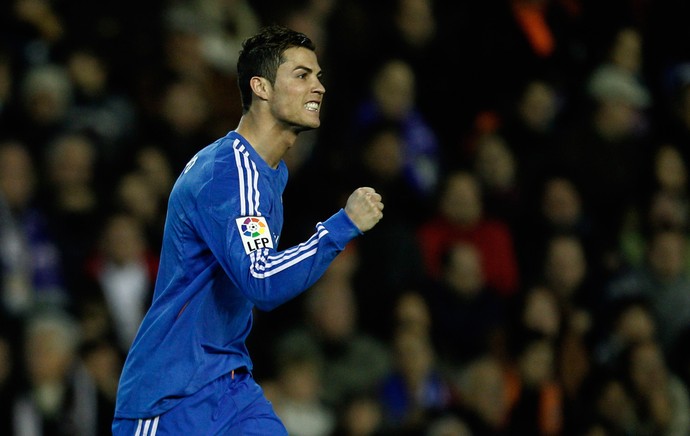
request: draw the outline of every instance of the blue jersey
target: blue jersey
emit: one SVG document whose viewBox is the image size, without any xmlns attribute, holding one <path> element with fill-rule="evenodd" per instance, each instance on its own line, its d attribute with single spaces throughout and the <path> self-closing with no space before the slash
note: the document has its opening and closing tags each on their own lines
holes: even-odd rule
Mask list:
<svg viewBox="0 0 690 436">
<path fill-rule="evenodd" d="M 245 366 L 252 370 L 252 363 L 245 342 L 252 326 L 252 309 L 270 310 L 295 297 L 312 285 L 349 241 L 362 234 L 342 209 L 324 222 L 316 225 L 315 233 L 305 242 L 283 251 L 277 250 L 283 219 L 282 193 L 287 182 L 287 167 L 282 160 L 276 170 L 270 167 L 241 135 L 233 131 L 226 136 L 207 146 L 191 159 L 176 181 L 169 198 L 159 271 L 152 303 L 140 327 L 126 359 L 120 381 L 115 414 L 116 418 L 140 418 L 160 415 L 207 384 L 235 368 Z"/>
</svg>

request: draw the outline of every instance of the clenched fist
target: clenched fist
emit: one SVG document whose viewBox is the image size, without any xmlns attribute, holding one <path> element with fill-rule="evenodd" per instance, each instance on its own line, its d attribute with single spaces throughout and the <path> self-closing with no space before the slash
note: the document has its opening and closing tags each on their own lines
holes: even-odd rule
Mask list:
<svg viewBox="0 0 690 436">
<path fill-rule="evenodd" d="M 376 192 L 372 187 L 360 187 L 353 192 L 349 197 L 344 209 L 348 216 L 362 232 L 368 231 L 376 225 L 383 216 L 382 212 L 384 207 L 381 195 Z"/>
</svg>

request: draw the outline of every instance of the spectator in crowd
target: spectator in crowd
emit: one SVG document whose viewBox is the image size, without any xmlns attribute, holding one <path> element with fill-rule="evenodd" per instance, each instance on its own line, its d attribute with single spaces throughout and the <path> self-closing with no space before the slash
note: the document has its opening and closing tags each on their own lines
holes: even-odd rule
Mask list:
<svg viewBox="0 0 690 436">
<path fill-rule="evenodd" d="M 56 137 L 54 141 L 49 144 L 44 162 L 45 179 L 40 187 L 41 200 L 46 210 L 47 218 L 61 255 L 66 286 L 73 291 L 84 282 L 85 276 L 84 264 L 93 247 L 99 228 L 105 204 L 96 185 L 97 161 L 96 145 L 88 136 L 74 133 L 66 133 Z"/>
<path fill-rule="evenodd" d="M 385 428 L 394 434 L 414 434 L 425 429 L 431 418 L 437 414 L 445 411 L 450 407 L 451 399 L 450 383 L 437 358 L 437 354 L 429 337 L 409 330 L 398 330 L 392 339 L 394 358 L 393 368 L 382 379 L 380 387 L 380 400 L 383 407 Z"/>
<path fill-rule="evenodd" d="M 520 169 L 514 154 L 506 140 L 501 134 L 495 132 L 482 135 L 476 142 L 473 158 L 473 170 L 477 177 L 481 186 L 487 216 L 497 218 L 507 223 L 513 233 L 517 232 L 523 218 L 524 204 L 524 193 L 519 178 Z"/>
<path fill-rule="evenodd" d="M 626 377 L 616 369 L 600 368 L 591 374 L 587 381 L 587 388 L 581 397 L 587 411 L 581 418 L 581 423 L 573 423 L 576 430 L 584 429 L 597 429 L 604 434 L 635 435 L 639 433 L 640 423 L 638 413 L 630 386 L 625 381 Z"/>
<path fill-rule="evenodd" d="M 118 181 L 114 191 L 113 208 L 125 212 L 137 220 L 143 228 L 145 238 L 148 245 L 156 250 L 160 251 L 163 233 L 163 225 L 165 221 L 165 204 L 161 202 L 155 185 L 146 177 L 144 173 L 135 169 L 124 174 Z"/>
<path fill-rule="evenodd" d="M 60 253 L 48 222 L 45 210 L 37 202 L 37 175 L 34 162 L 27 147 L 20 141 L 8 141 L 0 144 L 0 207 L 2 208 L 3 244 L 2 256 L 4 285 L 2 298 L 4 307 L 12 316 L 21 316 L 31 310 L 34 305 L 45 304 L 68 307 L 72 304 L 71 297 L 65 287 Z"/>
<path fill-rule="evenodd" d="M 141 172 L 147 180 L 147 184 L 152 186 L 158 198 L 158 203 L 164 203 L 174 183 L 174 174 L 166 157 L 164 152 L 160 146 L 149 145 L 141 147 L 135 155 L 135 171 Z"/>
<path fill-rule="evenodd" d="M 136 217 L 143 223 L 147 239 L 155 253 L 161 249 L 167 199 L 173 186 L 174 178 L 171 166 L 165 154 L 159 147 L 150 145 L 138 150 L 134 156 L 134 161 L 131 169 L 121 175 L 116 187 L 115 207 L 125 210 Z"/>
<path fill-rule="evenodd" d="M 563 91 L 551 80 L 536 76 L 529 79 L 518 91 L 517 97 L 513 101 L 504 115 L 498 130 L 509 146 L 520 168 L 518 172 L 519 183 L 529 205 L 539 200 L 532 198 L 539 190 L 539 183 L 550 173 L 554 151 L 559 140 L 558 136 L 564 116 L 563 112 L 565 107 Z"/>
<path fill-rule="evenodd" d="M 649 182 L 653 190 L 663 192 L 673 197 L 677 197 L 686 205 L 688 201 L 688 183 L 689 179 L 688 168 L 688 162 L 684 160 L 680 147 L 673 143 L 662 143 L 654 152 L 651 162 L 652 166 L 652 180 Z"/>
<path fill-rule="evenodd" d="M 78 353 L 85 369 L 93 383 L 96 397 L 94 403 L 96 410 L 95 424 L 96 430 L 95 435 L 104 435 L 112 432 L 112 417 L 114 413 L 117 388 L 124 357 L 115 340 L 107 336 L 87 341 L 83 339 Z"/>
<path fill-rule="evenodd" d="M 383 416 L 382 407 L 375 394 L 376 393 L 360 392 L 345 400 L 337 412 L 338 421 L 332 436 L 381 436 L 385 435 L 383 428 Z"/>
<path fill-rule="evenodd" d="M 600 288 L 592 282 L 588 263 L 580 239 L 572 236 L 555 236 L 549 241 L 544 261 L 544 284 L 554 292 L 558 299 L 561 313 L 563 314 L 563 324 L 555 353 L 564 395 L 568 401 L 577 398 L 578 392 L 590 368 L 590 353 L 589 338 L 592 336 L 595 312 L 602 310 L 601 305 Z"/>
<path fill-rule="evenodd" d="M 658 334 L 657 321 L 650 304 L 645 297 L 631 297 L 627 298 L 621 297 L 615 304 L 610 317 L 600 320 L 605 326 L 598 326 L 597 330 L 603 332 L 603 336 L 595 337 L 592 357 L 594 365 L 611 370 L 615 369 L 625 351 L 635 344 L 642 342 L 656 340 Z"/>
<path fill-rule="evenodd" d="M 428 0 L 399 0 L 394 2 L 391 13 L 392 31 L 390 44 L 396 52 L 413 62 L 417 63 L 421 61 L 424 51 L 429 48 L 434 41 L 437 33 L 437 22 L 433 2 Z"/>
<path fill-rule="evenodd" d="M 439 359 L 448 364 L 460 365 L 481 355 L 492 352 L 499 356 L 505 353 L 501 350 L 504 342 L 506 311 L 506 301 L 486 285 L 479 252 L 473 245 L 466 243 L 458 243 L 450 247 L 444 256 L 442 278 L 426 291 L 432 320 L 432 335 Z"/>
<path fill-rule="evenodd" d="M 425 220 L 418 228 L 418 236 L 424 263 L 428 276 L 435 279 L 441 276 L 443 255 L 452 244 L 462 241 L 473 244 L 479 252 L 486 285 L 495 290 L 502 296 L 509 297 L 517 292 L 520 278 L 514 244 L 514 237 L 508 225 L 502 220 L 486 216 L 479 183 L 475 174 L 466 170 L 456 170 L 446 176 L 441 189 L 435 213 Z"/>
<path fill-rule="evenodd" d="M 381 186 L 381 192 L 385 194 L 393 211 L 393 218 L 411 226 L 417 225 L 422 217 L 427 216 L 431 198 L 430 193 L 420 192 L 415 186 L 406 173 L 405 141 L 404 132 L 399 123 L 385 119 L 372 122 L 363 129 L 358 140 L 358 152 L 355 165 L 358 180 L 361 177 L 373 186 Z"/>
<path fill-rule="evenodd" d="M 510 406 L 510 415 L 509 434 L 553 435 L 557 435 L 564 431 L 564 406 L 563 389 L 557 377 L 556 342 L 538 333 L 523 329 L 517 329 L 512 337 L 514 350 L 512 355 L 514 364 L 509 373 L 509 381 L 511 388 L 516 394 Z"/>
<path fill-rule="evenodd" d="M 681 331 L 690 324 L 690 301 L 690 279 L 686 269 L 687 243 L 685 233 L 674 229 L 656 231 L 650 237 L 648 248 L 645 255 L 645 261 L 641 266 L 634 268 L 612 281 L 605 291 L 607 300 L 614 302 L 620 299 L 634 296 L 648 299 L 658 326 L 658 338 L 666 355 L 673 349 Z"/>
<path fill-rule="evenodd" d="M 67 68 L 60 64 L 53 63 L 38 65 L 31 67 L 23 78 L 21 84 L 20 116 L 16 125 L 11 127 L 15 136 L 25 143 L 37 165 L 42 168 L 45 151 L 51 141 L 58 135 L 66 131 L 68 127 L 68 118 L 73 100 L 73 84 L 69 76 Z"/>
<path fill-rule="evenodd" d="M 507 435 L 508 427 L 511 417 L 511 408 L 513 399 L 509 390 L 508 375 L 503 362 L 495 356 L 483 355 L 475 358 L 463 367 L 455 387 L 457 399 L 455 409 L 468 425 L 472 434 L 495 435 Z"/>
<path fill-rule="evenodd" d="M 83 342 L 86 345 L 96 344 L 102 341 L 109 341 L 116 345 L 119 350 L 124 354 L 118 344 L 115 322 L 106 302 L 102 292 L 97 282 L 88 282 L 80 291 L 84 294 L 80 297 L 80 301 L 74 315 L 80 326 Z"/>
<path fill-rule="evenodd" d="M 325 376 L 319 350 L 314 344 L 296 336 L 283 340 L 276 350 L 277 372 L 275 382 L 269 389 L 269 398 L 287 429 L 290 435 L 301 436 L 327 436 L 332 433 L 336 425 L 336 418 L 335 411 L 324 401 L 324 394 L 328 392 L 324 387 Z M 227 396 L 227 402 L 233 401 L 231 397 Z"/>
<path fill-rule="evenodd" d="M 13 428 L 16 435 L 40 434 L 61 436 L 82 435 L 97 436 L 95 424 L 97 413 L 93 383 L 81 364 L 79 358 L 80 334 L 77 324 L 69 314 L 61 310 L 48 309 L 32 313 L 26 320 L 22 345 L 23 367 L 26 371 L 26 380 L 13 406 Z"/>
<path fill-rule="evenodd" d="M 427 335 L 432 335 L 432 314 L 429 305 L 428 299 L 422 291 L 411 289 L 402 292 L 399 296 L 395 303 L 393 318 L 391 325 L 392 333 L 398 330 L 407 330 L 416 334 Z M 388 337 L 394 336 L 392 334 Z"/>
<path fill-rule="evenodd" d="M 564 316 L 565 328 L 587 334 L 592 326 L 594 312 L 601 310 L 603 304 L 599 285 L 592 278 L 590 266 L 580 239 L 575 236 L 559 235 L 551 238 L 547 243 L 542 266 L 542 283 L 554 292 L 557 297 Z"/>
<path fill-rule="evenodd" d="M 564 324 L 564 318 L 563 307 L 560 303 L 560 300 L 553 290 L 544 285 L 536 284 L 527 289 L 521 294 L 517 306 L 517 316 L 516 321 L 521 328 L 526 328 L 532 331 L 538 332 L 551 339 L 556 340 L 561 337 Z"/>
<path fill-rule="evenodd" d="M 671 371 L 667 364 L 661 344 L 654 340 L 632 344 L 625 354 L 622 362 L 624 374 L 632 392 L 640 420 L 640 424 L 636 431 L 643 434 L 676 435 L 687 434 L 690 430 L 690 397 L 687 388 L 675 373 Z"/>
<path fill-rule="evenodd" d="M 88 277 L 94 285 L 90 290 L 100 291 L 101 295 L 85 295 L 87 302 L 100 298 L 107 308 L 112 320 L 118 346 L 125 352 L 129 349 L 145 313 L 151 302 L 155 280 L 158 268 L 158 254 L 153 252 L 147 242 L 141 224 L 136 218 L 124 213 L 114 213 L 106 219 L 100 234 L 99 243 L 89 258 L 86 266 Z"/>
</svg>

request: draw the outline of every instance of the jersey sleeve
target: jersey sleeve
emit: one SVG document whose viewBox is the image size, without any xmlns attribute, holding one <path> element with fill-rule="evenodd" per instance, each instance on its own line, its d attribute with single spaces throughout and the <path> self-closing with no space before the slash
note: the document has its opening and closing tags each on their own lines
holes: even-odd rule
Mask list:
<svg viewBox="0 0 690 436">
<path fill-rule="evenodd" d="M 280 251 L 275 247 L 270 228 L 261 229 L 261 224 L 270 227 L 271 222 L 277 222 L 269 215 L 242 215 L 236 203 L 236 198 L 230 198 L 215 206 L 200 210 L 198 216 L 200 234 L 234 285 L 260 310 L 271 310 L 295 297 L 307 289 L 321 277 L 335 257 L 344 249 L 348 242 L 362 233 L 342 209 L 323 222 L 316 223 L 315 231 L 309 239 L 293 247 Z M 253 239 L 252 234 L 260 234 L 262 229 L 268 234 L 263 238 L 259 235 Z M 210 198 L 199 204 L 212 204 Z"/>
<path fill-rule="evenodd" d="M 343 209 L 325 221 L 317 224 L 313 235 L 304 242 L 282 251 L 278 251 L 274 248 L 259 248 L 247 253 L 244 242 L 234 220 L 227 222 L 225 243 L 219 260 L 223 268 L 247 298 L 253 302 L 258 309 L 270 310 L 295 297 L 315 283 L 322 275 L 333 260 L 344 248 L 350 240 L 359 235 L 359 231 L 347 216 Z"/>
</svg>

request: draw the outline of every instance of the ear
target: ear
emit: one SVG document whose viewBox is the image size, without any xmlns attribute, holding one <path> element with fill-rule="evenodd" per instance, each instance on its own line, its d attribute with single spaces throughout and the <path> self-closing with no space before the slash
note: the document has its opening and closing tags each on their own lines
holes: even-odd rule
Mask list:
<svg viewBox="0 0 690 436">
<path fill-rule="evenodd" d="M 250 86 L 254 94 L 260 99 L 265 101 L 268 99 L 270 92 L 272 88 L 271 85 L 267 79 L 259 76 L 255 76 L 250 79 Z"/>
</svg>

